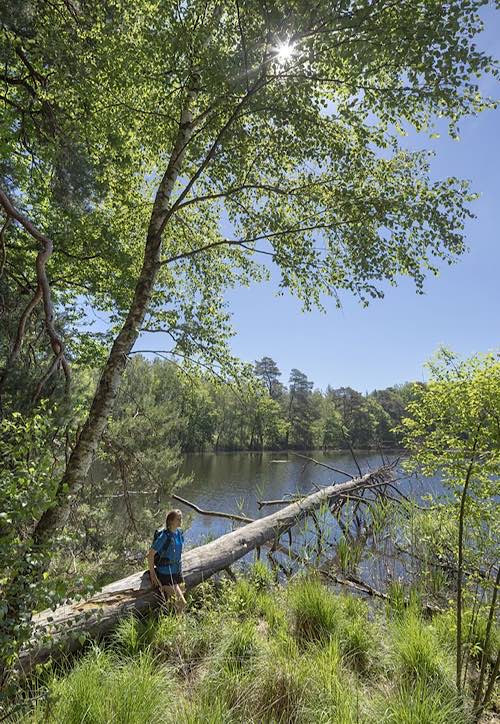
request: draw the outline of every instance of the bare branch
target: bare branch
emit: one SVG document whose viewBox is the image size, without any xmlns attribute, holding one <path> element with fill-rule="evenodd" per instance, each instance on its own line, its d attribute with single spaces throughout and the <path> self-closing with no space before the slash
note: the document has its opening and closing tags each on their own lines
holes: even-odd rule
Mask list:
<svg viewBox="0 0 500 724">
<path fill-rule="evenodd" d="M 6 230 L 10 224 L 11 218 L 7 213 L 6 219 L 0 231 L 0 252 L 1 256 L 0 263 L 0 278 L 3 274 L 5 265 L 6 258 L 5 235 Z"/>
<path fill-rule="evenodd" d="M 215 511 L 206 510 L 176 494 L 171 493 L 171 497 L 177 501 L 191 508 L 201 515 L 211 516 L 224 518 L 245 523 L 253 522 L 254 519 L 241 515 Z"/>
<path fill-rule="evenodd" d="M 54 356 L 53 364 L 42 379 L 43 385 L 58 367 L 62 366 L 68 385 L 71 378 L 71 373 L 69 365 L 64 353 L 64 345 L 54 326 L 54 312 L 50 287 L 46 271 L 46 265 L 53 251 L 54 246 L 52 240 L 44 234 L 26 217 L 15 207 L 4 191 L 0 188 L 0 203 L 7 214 L 21 224 L 27 232 L 41 244 L 41 248 L 37 256 L 35 264 L 38 283 L 37 293 L 41 292 L 43 302 L 45 318 L 45 327 Z M 38 399 L 42 388 L 39 382 L 35 393 L 34 402 Z"/>
<path fill-rule="evenodd" d="M 14 342 L 4 368 L 0 377 L 0 399 L 4 388 L 9 371 L 12 366 L 17 359 L 19 355 L 22 345 L 28 320 L 33 310 L 42 299 L 42 290 L 38 285 L 35 293 L 30 300 L 21 315 L 18 325 Z"/>
<path fill-rule="evenodd" d="M 313 458 L 293 451 L 290 451 L 292 455 L 304 459 L 317 465 L 326 468 L 343 475 L 353 480 L 353 475 L 347 472 L 337 468 L 331 466 L 325 463 L 320 462 Z"/>
</svg>

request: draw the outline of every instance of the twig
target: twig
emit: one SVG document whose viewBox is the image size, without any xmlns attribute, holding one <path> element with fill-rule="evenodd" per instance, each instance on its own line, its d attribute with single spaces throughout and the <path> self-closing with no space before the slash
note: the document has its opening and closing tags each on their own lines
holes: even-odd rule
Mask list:
<svg viewBox="0 0 500 724">
<path fill-rule="evenodd" d="M 343 475 L 353 480 L 353 475 L 347 472 L 337 468 L 331 466 L 325 463 L 319 461 L 313 458 L 293 451 L 288 451 L 293 455 L 300 458 L 304 459 L 317 465 L 328 469 Z M 362 476 L 361 470 L 359 475 Z"/>
<path fill-rule="evenodd" d="M 264 506 L 287 505 L 306 496 L 302 496 L 296 495 L 298 496 L 293 496 L 289 498 L 269 500 L 258 500 L 257 503 L 259 510 Z"/>
<path fill-rule="evenodd" d="M 347 444 L 351 454 L 360 476 L 362 476 L 362 471 L 355 454 L 351 443 L 347 435 L 344 435 L 344 438 Z"/>
<path fill-rule="evenodd" d="M 324 576 L 329 579 L 338 584 L 347 586 L 359 591 L 375 597 L 378 597 L 386 600 L 388 599 L 388 595 L 359 580 L 355 581 L 340 577 L 323 569 L 320 569 L 320 575 Z"/>
<path fill-rule="evenodd" d="M 214 511 L 206 510 L 201 508 L 197 505 L 183 498 L 176 494 L 171 494 L 172 498 L 195 510 L 198 514 L 204 515 L 226 518 L 226 519 L 235 520 L 239 522 L 247 523 L 254 522 L 254 519 L 236 514 L 227 513 L 218 511 Z"/>
<path fill-rule="evenodd" d="M 5 232 L 11 220 L 10 214 L 9 216 L 7 213 L 5 221 L 0 231 L 0 251 L 1 255 L 0 264 L 0 278 L 3 274 L 6 259 L 5 236 Z"/>
<path fill-rule="evenodd" d="M 342 578 L 323 569 L 321 569 L 320 574 L 328 578 L 341 585 L 345 585 L 353 588 L 368 595 L 386 600 L 390 600 L 390 597 L 385 593 L 376 589 L 366 582 L 351 575 L 347 578 Z M 432 604 L 423 604 L 425 609 L 430 613 L 442 613 L 443 609 Z M 408 600 L 405 599 L 405 604 L 408 605 Z"/>
<path fill-rule="evenodd" d="M 42 299 L 42 292 L 40 286 L 37 286 L 35 293 L 26 306 L 20 318 L 16 333 L 16 337 L 13 345 L 0 378 L 0 396 L 3 390 L 8 373 L 13 364 L 16 360 L 21 349 L 25 333 L 27 323 L 33 310 Z"/>
</svg>

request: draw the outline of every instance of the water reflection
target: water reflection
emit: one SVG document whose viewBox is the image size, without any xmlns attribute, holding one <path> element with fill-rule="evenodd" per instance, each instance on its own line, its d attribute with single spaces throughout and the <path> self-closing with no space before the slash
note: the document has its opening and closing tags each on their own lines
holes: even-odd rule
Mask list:
<svg viewBox="0 0 500 724">
<path fill-rule="evenodd" d="M 335 482 L 344 482 L 347 478 L 340 474 L 308 462 L 290 453 L 276 452 L 241 452 L 237 453 L 198 453 L 186 455 L 182 472 L 193 476 L 193 481 L 180 490 L 179 494 L 202 508 L 227 512 L 241 512 L 253 518 L 261 517 L 276 509 L 265 508 L 259 511 L 258 500 L 286 498 L 296 493 L 306 493 L 313 490 L 316 485 L 327 485 Z M 199 544 L 209 538 L 217 537 L 232 529 L 232 521 L 199 515 L 179 504 L 191 522 L 186 536 L 190 546 Z M 332 465 L 353 475 L 357 475 L 357 467 L 349 452 L 306 453 L 320 462 Z M 401 490 L 408 496 L 419 499 L 428 492 L 440 492 L 439 478 L 413 479 L 400 482 Z M 357 459 L 364 473 L 376 469 L 381 465 L 380 455 L 368 452 L 358 452 Z M 167 497 L 163 502 L 167 508 L 172 503 Z"/>
</svg>

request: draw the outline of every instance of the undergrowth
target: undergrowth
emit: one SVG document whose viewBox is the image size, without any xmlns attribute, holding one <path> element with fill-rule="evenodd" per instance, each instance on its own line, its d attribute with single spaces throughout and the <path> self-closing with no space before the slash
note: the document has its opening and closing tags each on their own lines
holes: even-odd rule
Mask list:
<svg viewBox="0 0 500 724">
<path fill-rule="evenodd" d="M 314 576 L 300 577 L 285 588 L 276 585 L 265 567 L 258 564 L 247 577 L 217 587 L 207 583 L 192 597 L 188 611 L 182 618 L 163 614 L 142 620 L 133 617 L 123 620 L 108 640 L 93 648 L 64 669 L 50 672 L 32 685 L 40 698 L 34 709 L 12 717 L 11 721 L 29 724 L 140 724 L 170 721 L 179 724 L 273 724 L 317 722 L 327 724 L 465 724 L 471 722 L 468 699 L 458 701 L 454 693 L 451 618 L 445 613 L 430 620 L 423 617 L 416 600 L 406 609 L 396 602 L 393 610 L 373 608 L 357 597 L 333 593 Z"/>
</svg>

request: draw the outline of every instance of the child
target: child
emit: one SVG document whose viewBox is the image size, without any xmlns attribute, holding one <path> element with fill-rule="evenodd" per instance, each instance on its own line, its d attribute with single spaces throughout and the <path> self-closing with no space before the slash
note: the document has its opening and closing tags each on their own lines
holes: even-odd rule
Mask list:
<svg viewBox="0 0 500 724">
<path fill-rule="evenodd" d="M 150 576 L 152 584 L 160 589 L 166 596 L 176 598 L 174 603 L 177 613 L 181 613 L 185 609 L 186 603 L 181 587 L 184 583 L 181 558 L 184 539 L 182 531 L 180 527 L 182 523 L 182 511 L 175 509 L 168 512 L 164 529 L 156 535 L 147 557 Z M 155 557 L 158 553 L 158 559 L 155 567 Z"/>
</svg>

